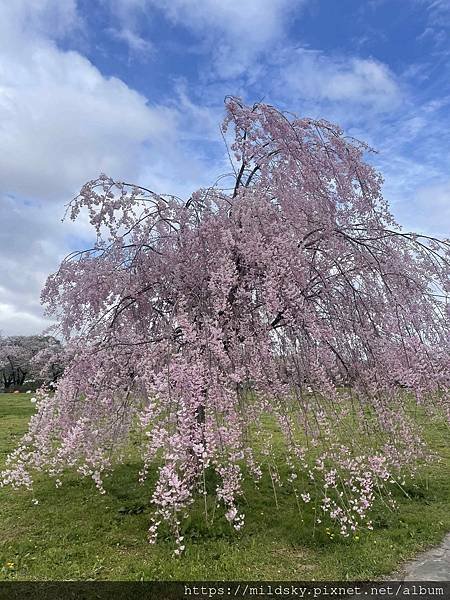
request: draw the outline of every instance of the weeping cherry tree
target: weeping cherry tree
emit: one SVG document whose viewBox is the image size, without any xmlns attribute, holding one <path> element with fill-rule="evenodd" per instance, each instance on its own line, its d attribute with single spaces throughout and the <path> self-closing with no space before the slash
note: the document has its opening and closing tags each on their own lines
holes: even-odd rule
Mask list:
<svg viewBox="0 0 450 600">
<path fill-rule="evenodd" d="M 183 521 L 195 501 L 204 497 L 205 517 L 210 520 L 212 505 L 238 530 L 245 524 L 242 497 L 244 479 L 272 478 L 275 508 L 277 486 L 287 486 L 299 507 L 315 498 L 317 521 L 332 521 L 344 537 L 370 524 L 370 510 L 377 496 L 402 480 L 428 454 L 411 407 L 417 404 L 425 414 L 449 417 L 449 340 L 450 242 L 404 231 L 395 221 L 381 193 L 382 177 L 363 158 L 369 147 L 348 137 L 333 123 L 289 116 L 266 104 L 244 105 L 238 99 L 228 98 L 223 131 L 234 172 L 230 189 L 214 187 L 198 190 L 186 201 L 102 176 L 86 184 L 68 207 L 71 220 L 86 209 L 98 240 L 92 248 L 71 254 L 48 280 L 41 296 L 50 316 L 58 321 L 57 331 L 69 342 L 72 355 L 54 394 L 42 388 L 29 428 L 2 475 L 2 484 L 32 487 L 34 472 L 44 471 L 58 480 L 67 466 L 92 479 L 104 494 L 105 474 L 123 459 L 131 432 L 141 440 L 141 482 L 156 471 L 156 483 L 149 491 L 153 508 L 149 541 L 154 542 L 162 526 L 173 531 L 176 555 L 184 550 Z"/>
</svg>

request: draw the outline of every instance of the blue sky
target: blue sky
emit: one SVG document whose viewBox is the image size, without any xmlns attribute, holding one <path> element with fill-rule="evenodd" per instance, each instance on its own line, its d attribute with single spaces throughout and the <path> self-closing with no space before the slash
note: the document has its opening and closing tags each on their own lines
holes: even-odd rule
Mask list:
<svg viewBox="0 0 450 600">
<path fill-rule="evenodd" d="M 442 236 L 450 236 L 450 0 L 140 0 L 0 0 L 0 329 L 5 333 L 34 333 L 46 325 L 39 303 L 39 292 L 47 274 L 55 270 L 61 258 L 89 236 L 86 222 L 60 224 L 65 204 L 85 182 L 102 172 L 183 196 L 228 170 L 219 124 L 223 116 L 223 98 L 228 94 L 238 95 L 248 102 L 263 100 L 294 113 L 338 122 L 348 133 L 368 142 L 379 152 L 369 158 L 384 173 L 384 192 L 394 213 L 404 227 Z"/>
</svg>

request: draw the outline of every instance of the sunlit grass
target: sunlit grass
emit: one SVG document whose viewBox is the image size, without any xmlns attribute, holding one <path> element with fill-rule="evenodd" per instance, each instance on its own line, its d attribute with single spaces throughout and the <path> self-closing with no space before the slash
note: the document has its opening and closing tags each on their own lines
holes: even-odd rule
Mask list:
<svg viewBox="0 0 450 600">
<path fill-rule="evenodd" d="M 173 558 L 173 542 L 167 534 L 154 547 L 147 544 L 147 531 L 151 513 L 149 501 L 152 480 L 142 486 L 137 482 L 140 465 L 133 459 L 118 468 L 106 482 L 107 495 L 101 497 L 92 481 L 79 479 L 75 474 L 67 473 L 59 490 L 46 476 L 38 478 L 33 495 L 27 492 L 0 488 L 0 579 L 96 579 L 122 580 L 127 579 L 307 579 L 369 579 L 390 573 L 403 561 L 425 546 L 438 542 L 450 528 L 450 438 L 448 428 L 439 424 L 430 424 L 427 433 L 431 447 L 443 460 L 423 470 L 415 481 L 406 483 L 407 497 L 397 490 L 398 510 L 394 513 L 380 502 L 373 513 L 374 531 L 358 532 L 357 537 L 344 539 L 324 529 L 314 528 L 313 503 L 298 508 L 291 490 L 286 485 L 277 491 L 278 511 L 275 506 L 270 478 L 265 476 L 258 488 L 250 481 L 246 486 L 243 506 L 246 516 L 246 524 L 241 534 L 236 534 L 217 510 L 212 525 L 205 522 L 201 502 L 185 523 L 186 552 L 180 559 Z M 34 408 L 29 395 L 0 394 L 0 468 L 9 451 L 13 449 L 24 432 Z"/>
</svg>

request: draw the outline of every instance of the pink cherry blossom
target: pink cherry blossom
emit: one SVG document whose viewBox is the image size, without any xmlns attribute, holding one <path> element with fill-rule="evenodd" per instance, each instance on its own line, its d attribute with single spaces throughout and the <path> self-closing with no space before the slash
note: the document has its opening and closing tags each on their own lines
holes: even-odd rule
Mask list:
<svg viewBox="0 0 450 600">
<path fill-rule="evenodd" d="M 183 520 L 193 503 L 204 495 L 206 471 L 216 472 L 215 504 L 223 504 L 225 516 L 237 530 L 244 524 L 242 487 L 245 477 L 257 482 L 267 473 L 273 485 L 275 510 L 278 486 L 287 485 L 306 502 L 316 499 L 317 523 L 326 517 L 336 522 L 343 537 L 370 521 L 370 509 L 381 490 L 389 500 L 390 481 L 397 482 L 428 453 L 409 409 L 415 401 L 425 413 L 450 416 L 448 388 L 450 381 L 449 340 L 450 243 L 403 231 L 395 221 L 381 193 L 382 178 L 362 156 L 371 150 L 329 122 L 293 117 L 264 104 L 246 106 L 238 99 L 228 98 L 223 133 L 229 141 L 233 172 L 228 190 L 215 186 L 197 191 L 186 201 L 102 176 L 86 184 L 67 209 L 72 220 L 86 209 L 97 238 L 91 249 L 71 254 L 48 280 L 41 296 L 49 315 L 58 321 L 57 331 L 70 343 L 70 358 L 54 394 L 44 389 L 38 393 L 37 410 L 19 447 L 10 455 L 1 483 L 32 488 L 33 473 L 41 470 L 58 479 L 67 466 L 93 479 L 100 492 L 105 492 L 104 474 L 123 458 L 131 430 L 141 430 L 142 483 L 152 469 L 159 475 L 151 495 L 154 511 L 148 537 L 154 543 L 164 522 L 173 529 L 177 555 L 184 551 Z M 266 428 L 268 418 L 277 424 L 283 445 Z M 280 475 L 279 464 L 285 460 L 290 478 Z"/>
</svg>

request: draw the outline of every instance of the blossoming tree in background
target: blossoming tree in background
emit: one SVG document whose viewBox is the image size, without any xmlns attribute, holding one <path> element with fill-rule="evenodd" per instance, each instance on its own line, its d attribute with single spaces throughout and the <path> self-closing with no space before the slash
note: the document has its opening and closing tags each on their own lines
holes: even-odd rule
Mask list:
<svg viewBox="0 0 450 600">
<path fill-rule="evenodd" d="M 25 384 L 39 382 L 54 380 L 62 373 L 62 365 L 57 364 L 56 355 L 62 355 L 63 351 L 60 341 L 50 336 L 15 336 L 3 337 L 0 333 L 0 386 L 6 391 L 16 388 L 21 388 Z M 44 355 L 47 363 L 51 356 L 55 357 L 52 371 L 49 365 L 41 365 Z"/>
<path fill-rule="evenodd" d="M 30 361 L 34 369 L 43 382 L 50 384 L 56 384 L 58 380 L 62 375 L 64 371 L 65 364 L 72 359 L 69 347 L 65 347 L 57 340 L 50 338 L 53 342 L 48 345 L 35 354 Z"/>
<path fill-rule="evenodd" d="M 344 136 L 339 128 L 327 122 L 289 117 L 262 103 L 249 107 L 230 97 L 223 132 L 233 138 L 229 150 L 234 170 L 231 189 L 200 189 L 186 201 L 102 177 L 86 184 L 69 208 L 72 220 L 85 208 L 98 237 L 93 248 L 70 255 L 47 281 L 42 297 L 50 315 L 59 321 L 59 332 L 71 342 L 74 354 L 53 396 L 42 390 L 37 411 L 19 448 L 11 455 L 2 483 L 31 486 L 33 471 L 44 470 L 57 477 L 67 464 L 92 477 L 103 493 L 103 474 L 120 460 L 131 429 L 141 429 L 142 482 L 150 469 L 157 469 L 157 483 L 151 493 L 154 510 L 149 536 L 153 542 L 163 521 L 173 529 L 178 553 L 183 549 L 182 522 L 196 496 L 207 495 L 206 482 L 211 471 L 217 475 L 214 503 L 223 505 L 226 517 L 238 530 L 244 524 L 241 499 L 243 477 L 259 479 L 266 471 L 275 485 L 288 485 L 300 503 L 316 495 L 318 518 L 332 519 L 345 537 L 362 525 L 368 525 L 375 492 L 416 464 L 426 451 L 409 409 L 412 402 L 433 413 L 449 414 L 449 242 L 405 232 L 396 224 L 380 192 L 381 176 L 362 159 L 367 146 Z M 283 447 L 274 452 L 271 430 L 264 428 L 269 415 L 282 434 Z"/>
</svg>

